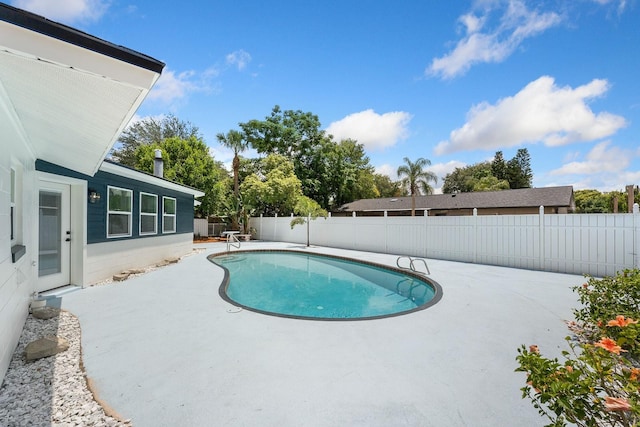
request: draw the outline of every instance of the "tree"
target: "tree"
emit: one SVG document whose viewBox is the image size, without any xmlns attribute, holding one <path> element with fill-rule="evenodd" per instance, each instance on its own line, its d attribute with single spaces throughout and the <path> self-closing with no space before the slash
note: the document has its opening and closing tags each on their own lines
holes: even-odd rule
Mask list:
<svg viewBox="0 0 640 427">
<path fill-rule="evenodd" d="M 491 174 L 499 180 L 508 180 L 507 165 L 504 159 L 502 151 L 497 151 L 491 164 Z"/>
<path fill-rule="evenodd" d="M 533 173 L 530 164 L 530 156 L 527 149 L 523 148 L 518 150 L 515 156 L 507 162 L 507 177 L 511 189 L 526 188 L 530 188 L 532 184 Z"/>
<path fill-rule="evenodd" d="M 239 194 L 239 170 L 240 164 L 239 153 L 244 151 L 247 148 L 248 142 L 243 139 L 243 134 L 236 130 L 230 130 L 227 134 L 219 133 L 216 136 L 217 140 L 224 146 L 233 150 L 234 156 L 232 164 L 234 183 L 234 194 L 237 198 Z"/>
<path fill-rule="evenodd" d="M 273 215 L 287 215 L 293 212 L 298 199 L 302 194 L 302 188 L 300 180 L 295 175 L 292 162 L 282 155 L 272 154 L 259 161 L 259 171 L 247 176 L 239 187 L 243 202 L 256 209 L 256 214 Z"/>
<path fill-rule="evenodd" d="M 319 203 L 321 207 L 327 209 L 333 206 L 338 206 L 356 199 L 375 196 L 376 192 L 371 184 L 373 171 L 362 145 L 353 140 L 348 139 L 337 143 L 320 128 L 321 124 L 317 116 L 309 112 L 289 110 L 283 111 L 276 105 L 272 110 L 271 115 L 262 120 L 251 120 L 245 123 L 240 123 L 246 141 L 261 154 L 277 154 L 287 157 L 293 162 L 295 175 L 301 180 L 303 194 Z"/>
<path fill-rule="evenodd" d="M 493 161 L 489 162 L 482 162 L 456 169 L 445 176 L 442 189 L 443 193 L 465 192 L 478 191 L 492 191 L 506 189 L 531 188 L 533 175 L 530 164 L 530 157 L 527 148 L 517 150 L 515 157 L 505 163 L 502 151 L 496 151 Z"/>
<path fill-rule="evenodd" d="M 455 169 L 444 177 L 442 191 L 446 194 L 461 192 L 470 192 L 475 191 L 474 189 L 483 178 L 491 176 L 491 162 L 481 162 L 475 164 Z"/>
<path fill-rule="evenodd" d="M 230 197 L 225 198 L 223 202 L 219 207 L 217 214 L 217 216 L 225 219 L 225 223 L 230 222 L 229 226 L 231 231 L 239 231 L 240 227 L 239 225 L 242 217 L 242 202 L 241 197 L 230 196 Z"/>
<path fill-rule="evenodd" d="M 421 190 L 425 194 L 429 194 L 433 193 L 433 189 L 430 185 L 429 182 L 437 183 L 437 176 L 432 172 L 422 169 L 432 163 L 427 159 L 419 158 L 413 163 L 409 158 L 405 157 L 404 158 L 405 165 L 402 165 L 398 168 L 397 173 L 398 177 L 402 178 L 403 185 L 408 189 L 412 199 L 412 204 L 411 215 L 415 217 L 415 196 L 421 194 Z"/>
<path fill-rule="evenodd" d="M 136 167 L 136 160 L 135 153 L 139 146 L 148 145 L 159 144 L 166 139 L 171 138 L 176 138 L 187 140 L 193 137 L 201 140 L 198 128 L 189 122 L 183 121 L 172 115 L 170 115 L 160 119 L 149 117 L 143 119 L 132 124 L 124 130 L 118 140 L 118 148 L 114 148 L 111 154 L 112 158 L 119 163 L 131 167 Z"/>
<path fill-rule="evenodd" d="M 328 215 L 327 211 L 321 208 L 317 202 L 305 196 L 298 197 L 294 210 L 294 212 L 299 216 L 293 219 L 290 224 L 292 230 L 297 225 L 306 224 L 306 246 L 310 247 L 310 221 L 316 219 L 320 216 L 326 218 Z"/>
<path fill-rule="evenodd" d="M 402 188 L 402 183 L 398 181 L 392 181 L 390 177 L 383 174 L 379 174 L 375 173 L 373 176 L 373 180 L 380 197 L 386 198 L 403 196 L 407 194 L 406 189 Z"/>
<path fill-rule="evenodd" d="M 376 188 L 373 177 L 374 168 L 369 163 L 369 159 L 366 155 L 362 144 L 358 144 L 355 140 L 347 139 L 336 143 L 332 143 L 326 146 L 326 158 L 328 175 L 326 193 L 332 207 L 338 207 L 358 199 L 379 197 L 379 193 Z"/>
<path fill-rule="evenodd" d="M 370 171 L 358 171 L 356 181 L 353 186 L 351 191 L 347 193 L 348 197 L 344 199 L 346 204 L 355 200 L 361 199 L 380 198 L 380 193 L 375 185 L 374 174 Z"/>
<path fill-rule="evenodd" d="M 613 191 L 604 194 L 608 200 L 608 212 L 624 213 L 628 211 L 628 206 L 627 193 L 622 191 Z M 617 198 L 617 211 L 614 211 L 614 205 Z"/>
<path fill-rule="evenodd" d="M 574 198 L 576 206 L 576 213 L 604 213 L 611 212 L 609 205 L 609 201 L 608 197 L 599 191 L 594 189 L 585 189 L 583 190 L 578 190 L 574 192 Z"/>
<path fill-rule="evenodd" d="M 500 180 L 492 175 L 483 177 L 474 184 L 473 190 L 478 192 L 483 191 L 497 191 L 509 189 L 509 184 L 507 180 Z"/>
<path fill-rule="evenodd" d="M 219 209 L 224 200 L 224 196 L 227 185 L 228 176 L 222 165 L 211 157 L 207 145 L 200 139 L 193 136 L 186 139 L 175 137 L 166 139 L 159 143 L 139 145 L 133 156 L 135 160 L 134 167 L 139 170 L 151 173 L 153 172 L 154 156 L 155 149 L 161 149 L 164 163 L 164 177 L 172 181 L 205 191 L 205 195 L 197 209 L 198 215 L 207 216 L 213 213 Z"/>
<path fill-rule="evenodd" d="M 272 110 L 271 115 L 262 120 L 252 120 L 248 122 L 239 124 L 244 134 L 244 139 L 261 154 L 278 154 L 284 156 L 293 162 L 295 175 L 300 179 L 304 194 L 325 206 L 329 203 L 328 197 L 323 197 L 322 191 L 326 186 L 324 181 L 326 177 L 326 163 L 322 160 L 328 141 L 324 131 L 320 129 L 321 124 L 317 116 L 309 112 L 296 111 L 290 110 L 283 111 L 276 105 Z"/>
</svg>

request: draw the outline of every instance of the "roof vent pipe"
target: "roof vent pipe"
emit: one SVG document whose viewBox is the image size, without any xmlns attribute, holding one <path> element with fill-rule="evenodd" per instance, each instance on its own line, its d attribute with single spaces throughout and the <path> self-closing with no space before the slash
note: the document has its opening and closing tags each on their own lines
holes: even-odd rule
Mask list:
<svg viewBox="0 0 640 427">
<path fill-rule="evenodd" d="M 162 150 L 158 149 L 156 149 L 154 153 L 154 164 L 153 175 L 160 178 L 163 178 L 163 167 Z"/>
</svg>

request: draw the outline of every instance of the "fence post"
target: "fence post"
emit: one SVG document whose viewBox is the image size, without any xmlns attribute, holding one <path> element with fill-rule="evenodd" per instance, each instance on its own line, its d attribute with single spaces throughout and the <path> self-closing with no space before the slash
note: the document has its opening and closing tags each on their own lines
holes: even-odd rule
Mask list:
<svg viewBox="0 0 640 427">
<path fill-rule="evenodd" d="M 424 258 L 428 258 L 428 254 L 429 234 L 429 212 L 428 208 L 425 212 L 424 234 L 423 245 L 423 256 Z"/>
<path fill-rule="evenodd" d="M 544 206 L 541 205 L 539 208 L 539 269 L 544 271 L 545 267 L 545 248 L 544 246 L 545 242 L 544 233 L 545 235 L 544 224 Z"/>
<path fill-rule="evenodd" d="M 638 246 L 640 242 L 640 231 L 639 227 L 640 215 L 640 207 L 638 203 L 634 203 L 632 213 L 633 211 L 633 219 L 634 233 L 633 244 L 634 268 L 640 268 L 640 258 L 638 253 L 640 249 Z"/>
<path fill-rule="evenodd" d="M 262 236 L 263 222 L 263 215 L 261 212 L 260 217 L 260 222 L 259 220 L 260 225 L 259 236 L 258 235 L 259 240 L 262 240 Z"/>
<path fill-rule="evenodd" d="M 352 217 L 354 221 L 354 224 L 352 228 L 353 232 L 352 242 L 353 242 L 350 249 L 355 249 L 358 247 L 356 239 L 357 239 L 357 228 L 356 211 L 352 211 Z"/>
<path fill-rule="evenodd" d="M 274 241 L 280 241 L 282 240 L 278 238 L 277 233 L 277 224 L 278 216 L 277 212 L 274 216 L 274 232 L 273 237 L 274 235 Z"/>
<path fill-rule="evenodd" d="M 473 223 L 473 233 L 474 237 L 473 254 L 473 263 L 477 263 L 477 256 L 479 241 L 480 240 L 478 236 L 478 212 L 477 208 L 474 208 L 473 211 L 474 222 Z"/>
<path fill-rule="evenodd" d="M 385 250 L 384 251 L 385 253 L 389 253 L 388 246 L 388 214 L 387 210 L 383 210 L 384 222 L 384 246 Z"/>
</svg>

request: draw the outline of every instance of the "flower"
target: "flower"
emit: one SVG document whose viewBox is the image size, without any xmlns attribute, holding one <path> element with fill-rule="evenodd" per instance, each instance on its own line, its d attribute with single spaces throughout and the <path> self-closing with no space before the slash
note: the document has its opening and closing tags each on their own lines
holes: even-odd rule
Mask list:
<svg viewBox="0 0 640 427">
<path fill-rule="evenodd" d="M 616 398 L 608 396 L 605 396 L 605 407 L 607 411 L 627 411 L 631 409 L 631 406 L 626 398 Z"/>
<path fill-rule="evenodd" d="M 610 327 L 614 327 L 616 326 L 621 327 L 625 327 L 629 325 L 630 324 L 636 324 L 639 322 L 636 320 L 634 320 L 630 318 L 624 319 L 626 318 L 622 315 L 617 315 L 615 320 L 612 320 L 608 321 L 607 326 Z"/>
<path fill-rule="evenodd" d="M 533 388 L 536 393 L 540 393 L 541 391 L 541 390 L 535 387 L 534 386 L 532 381 L 528 381 L 527 384 L 528 385 Z"/>
<path fill-rule="evenodd" d="M 566 365 L 565 368 L 567 372 L 572 373 L 574 369 L 573 368 L 571 365 Z"/>
<path fill-rule="evenodd" d="M 632 368 L 630 372 L 630 378 L 628 378 L 632 381 L 637 381 L 639 376 L 640 376 L 640 369 L 638 368 Z"/>
<path fill-rule="evenodd" d="M 622 350 L 622 352 L 626 352 L 628 350 L 623 350 L 613 339 L 607 338 L 602 338 L 600 341 L 594 344 L 596 347 L 600 347 L 612 353 L 619 354 Z"/>
<path fill-rule="evenodd" d="M 529 350 L 530 354 L 531 353 L 539 354 L 539 349 L 537 345 L 530 345 Z"/>
<path fill-rule="evenodd" d="M 583 283 L 582 286 L 582 288 L 586 289 L 587 287 L 588 289 L 588 284 L 587 283 Z"/>
</svg>

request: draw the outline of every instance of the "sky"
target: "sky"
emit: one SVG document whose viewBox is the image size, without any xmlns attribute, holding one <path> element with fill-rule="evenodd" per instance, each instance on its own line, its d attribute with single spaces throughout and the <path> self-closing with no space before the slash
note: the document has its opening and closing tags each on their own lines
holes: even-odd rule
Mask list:
<svg viewBox="0 0 640 427">
<path fill-rule="evenodd" d="M 238 123 L 267 117 L 276 104 L 283 110 L 299 110 L 317 115 L 323 128 L 337 140 L 351 138 L 363 144 L 375 170 L 396 179 L 396 171 L 406 157 L 413 161 L 421 157 L 431 160 L 430 170 L 439 177 L 436 189 L 442 186 L 442 178 L 453 169 L 492 159 L 497 150 L 508 160 L 522 147 L 530 151 L 534 187 L 573 185 L 574 189 L 621 190 L 627 185 L 640 183 L 640 0 L 479 0 L 475 1 L 375 0 L 279 0 L 273 3 L 260 0 L 198 0 L 182 2 L 159 0 L 13 0 L 11 4 L 161 60 L 166 64 L 162 75 L 138 111 L 135 120 L 171 114 L 198 127 L 214 158 L 229 165 L 233 153 L 217 144 L 216 134 L 239 128 Z M 243 155 L 256 158 L 257 153 L 249 151 Z"/>
</svg>

